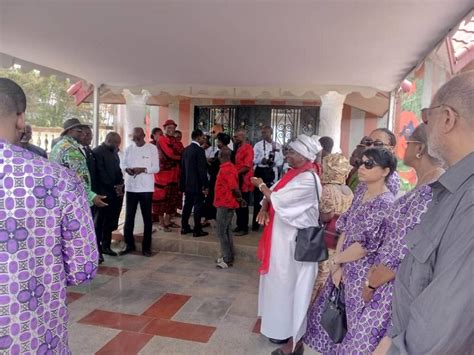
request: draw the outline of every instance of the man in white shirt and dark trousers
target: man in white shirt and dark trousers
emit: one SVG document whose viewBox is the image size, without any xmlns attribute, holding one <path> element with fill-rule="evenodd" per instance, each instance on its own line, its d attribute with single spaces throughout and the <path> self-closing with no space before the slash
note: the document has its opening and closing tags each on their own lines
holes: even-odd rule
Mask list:
<svg viewBox="0 0 474 355">
<path fill-rule="evenodd" d="M 261 178 L 266 185 L 270 188 L 278 179 L 278 168 L 283 165 L 283 157 L 282 148 L 280 144 L 272 140 L 273 129 L 269 126 L 264 126 L 261 131 L 262 140 L 258 142 L 254 145 L 254 163 L 255 167 L 254 176 Z M 263 196 L 259 189 L 254 189 L 254 206 L 252 224 L 252 231 L 259 231 L 259 225 L 256 221 L 256 218 L 261 208 L 260 204 Z"/>
<path fill-rule="evenodd" d="M 125 155 L 122 165 L 122 169 L 127 173 L 125 185 L 126 197 L 126 213 L 124 229 L 124 237 L 126 244 L 126 249 L 121 254 L 122 256 L 136 250 L 133 233 L 135 217 L 138 204 L 140 204 L 144 225 L 144 232 L 142 246 L 142 254 L 147 257 L 151 256 L 152 213 L 152 197 L 154 189 L 154 174 L 159 172 L 159 159 L 157 147 L 145 141 L 145 134 L 142 128 L 136 127 L 133 131 L 132 144 L 126 148 Z"/>
</svg>

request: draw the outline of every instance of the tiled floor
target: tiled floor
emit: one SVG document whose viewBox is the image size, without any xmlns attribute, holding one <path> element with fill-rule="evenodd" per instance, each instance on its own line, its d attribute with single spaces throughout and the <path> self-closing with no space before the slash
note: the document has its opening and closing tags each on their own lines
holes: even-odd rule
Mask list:
<svg viewBox="0 0 474 355">
<path fill-rule="evenodd" d="M 163 253 L 159 253 L 151 258 L 135 255 L 116 257 L 107 257 L 96 279 L 90 284 L 69 289 L 70 331 L 70 344 L 73 354 L 264 354 L 270 354 L 276 347 L 260 334 L 256 325 L 258 273 L 256 264 L 237 262 L 233 268 L 226 270 L 216 269 L 212 258 Z"/>
</svg>

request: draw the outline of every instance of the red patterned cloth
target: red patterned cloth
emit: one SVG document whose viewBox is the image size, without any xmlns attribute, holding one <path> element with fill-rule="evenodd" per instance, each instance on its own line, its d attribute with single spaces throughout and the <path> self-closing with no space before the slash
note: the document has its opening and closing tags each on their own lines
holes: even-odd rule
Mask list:
<svg viewBox="0 0 474 355">
<path fill-rule="evenodd" d="M 154 220 L 158 216 L 165 214 L 175 214 L 177 207 L 181 206 L 178 187 L 179 173 L 179 166 L 182 153 L 184 149 L 182 143 L 178 142 L 175 137 L 164 135 L 159 138 L 157 144 L 157 148 L 159 153 L 160 165 L 160 171 L 155 174 L 155 188 L 153 196 L 153 210 Z"/>
<path fill-rule="evenodd" d="M 237 149 L 235 160 L 235 166 L 238 172 L 245 167 L 249 167 L 249 171 L 244 175 L 241 185 L 241 192 L 248 192 L 253 191 L 254 187 L 250 180 L 253 175 L 253 162 L 254 154 L 253 147 L 249 143 L 245 143 Z"/>
<path fill-rule="evenodd" d="M 239 204 L 236 199 L 232 193 L 232 189 L 233 190 L 239 189 L 238 178 L 238 172 L 235 166 L 231 162 L 227 162 L 220 165 L 220 168 L 217 177 L 215 187 L 214 207 L 219 208 L 217 207 L 233 209 L 239 208 Z"/>
</svg>

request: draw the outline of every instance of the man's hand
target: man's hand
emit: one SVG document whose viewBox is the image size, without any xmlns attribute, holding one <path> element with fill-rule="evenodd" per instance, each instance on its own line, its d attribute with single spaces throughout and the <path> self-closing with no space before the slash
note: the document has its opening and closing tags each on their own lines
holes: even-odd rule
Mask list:
<svg viewBox="0 0 474 355">
<path fill-rule="evenodd" d="M 106 199 L 106 196 L 96 195 L 93 199 L 93 204 L 98 207 L 104 207 L 108 206 L 108 204 L 102 200 Z"/>
<path fill-rule="evenodd" d="M 132 176 L 134 175 L 134 170 L 131 168 L 126 168 L 125 171 L 126 173 Z"/>
<path fill-rule="evenodd" d="M 385 336 L 380 342 L 379 344 L 373 353 L 373 355 L 386 355 L 391 346 L 392 342 L 391 338 L 387 336 Z"/>
<path fill-rule="evenodd" d="M 371 300 L 373 296 L 374 292 L 375 291 L 371 289 L 367 286 L 364 286 L 362 292 L 362 297 L 365 303 L 369 303 Z"/>
<path fill-rule="evenodd" d="M 136 167 L 138 168 L 133 168 L 134 174 L 134 175 L 138 175 L 144 173 L 146 173 L 147 169 L 142 167 Z"/>
<path fill-rule="evenodd" d="M 261 210 L 258 214 L 256 218 L 256 221 L 261 225 L 268 225 L 268 224 L 270 220 L 269 213 L 266 211 Z"/>
<path fill-rule="evenodd" d="M 114 186 L 115 192 L 117 196 L 117 197 L 121 197 L 124 196 L 124 185 L 122 184 L 118 185 L 116 185 Z"/>
</svg>

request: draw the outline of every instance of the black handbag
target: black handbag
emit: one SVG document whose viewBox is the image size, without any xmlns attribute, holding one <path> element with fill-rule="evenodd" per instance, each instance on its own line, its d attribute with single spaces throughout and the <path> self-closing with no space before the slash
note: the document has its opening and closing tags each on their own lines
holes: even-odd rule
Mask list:
<svg viewBox="0 0 474 355">
<path fill-rule="evenodd" d="M 319 226 L 314 226 L 298 230 L 296 240 L 295 252 L 294 257 L 296 261 L 305 262 L 318 262 L 327 260 L 329 256 L 324 236 L 325 234 L 325 230 L 323 225 Z M 317 197 L 319 203 L 320 199 L 316 177 L 313 172 Z"/>
<path fill-rule="evenodd" d="M 343 285 L 341 282 L 338 289 L 335 285 L 330 294 L 321 317 L 321 324 L 333 342 L 337 344 L 342 342 L 347 332 L 347 322 L 344 298 L 344 290 Z"/>
</svg>

